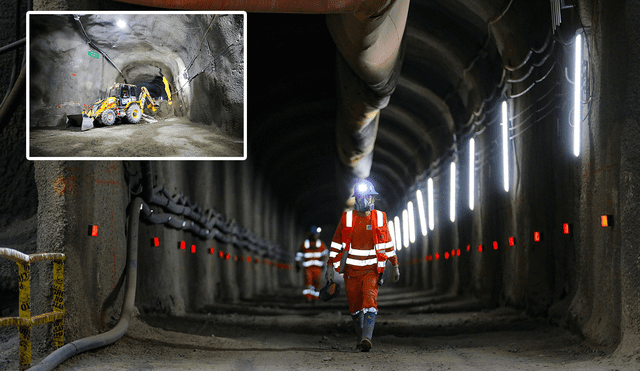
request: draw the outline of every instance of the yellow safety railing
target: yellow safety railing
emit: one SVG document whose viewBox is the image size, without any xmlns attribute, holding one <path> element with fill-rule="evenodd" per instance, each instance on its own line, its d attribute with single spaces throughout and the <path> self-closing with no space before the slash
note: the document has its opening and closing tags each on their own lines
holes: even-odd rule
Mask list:
<svg viewBox="0 0 640 371">
<path fill-rule="evenodd" d="M 0 248 L 0 256 L 14 261 L 18 264 L 19 298 L 19 317 L 6 317 L 0 318 L 0 327 L 7 326 L 18 326 L 19 332 L 19 356 L 20 370 L 24 370 L 30 367 L 31 363 L 31 326 L 53 322 L 53 344 L 56 349 L 64 344 L 64 273 L 63 262 L 66 256 L 61 253 L 42 253 L 26 255 L 16 250 L 5 248 Z M 30 264 L 34 262 L 45 261 L 53 260 L 53 311 L 32 317 L 30 308 L 31 298 Z"/>
</svg>

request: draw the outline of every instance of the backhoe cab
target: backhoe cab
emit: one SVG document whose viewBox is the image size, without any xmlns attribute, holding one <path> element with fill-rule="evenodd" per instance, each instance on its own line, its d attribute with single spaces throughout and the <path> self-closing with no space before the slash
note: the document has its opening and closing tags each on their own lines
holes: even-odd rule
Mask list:
<svg viewBox="0 0 640 371">
<path fill-rule="evenodd" d="M 134 85 L 120 83 L 110 86 L 107 92 L 107 98 L 96 101 L 90 109 L 82 111 L 82 131 L 93 129 L 95 120 L 105 125 L 113 125 L 117 119 L 121 119 L 125 118 L 130 123 L 135 124 L 139 122 L 143 115 L 143 109 L 145 101 L 148 101 L 146 108 L 156 112 L 156 103 L 149 93 L 146 87 L 141 87 L 139 96 L 137 93 L 138 88 Z"/>
</svg>

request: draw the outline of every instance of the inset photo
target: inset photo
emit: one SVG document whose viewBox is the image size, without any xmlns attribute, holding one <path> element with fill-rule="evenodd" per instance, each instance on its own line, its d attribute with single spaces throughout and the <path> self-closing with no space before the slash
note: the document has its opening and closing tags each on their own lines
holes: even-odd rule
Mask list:
<svg viewBox="0 0 640 371">
<path fill-rule="evenodd" d="M 99 12 L 85 13 L 55 12 L 28 12 L 27 17 L 27 159 L 32 160 L 98 160 L 111 159 L 204 160 L 246 160 L 246 12 Z"/>
</svg>

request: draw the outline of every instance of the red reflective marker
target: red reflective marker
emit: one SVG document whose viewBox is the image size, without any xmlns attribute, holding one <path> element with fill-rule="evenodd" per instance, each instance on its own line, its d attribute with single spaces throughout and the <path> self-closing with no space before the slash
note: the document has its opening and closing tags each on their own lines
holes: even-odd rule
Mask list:
<svg viewBox="0 0 640 371">
<path fill-rule="evenodd" d="M 479 245 L 478 250 L 480 252 L 484 251 L 483 250 L 483 246 L 481 245 Z"/>
<path fill-rule="evenodd" d="M 445 259 L 448 259 L 449 257 L 449 252 L 445 252 Z"/>
<path fill-rule="evenodd" d="M 229 260 L 230 258 L 230 253 L 227 253 L 225 257 L 226 260 Z"/>
<path fill-rule="evenodd" d="M 497 241 L 494 241 L 493 244 L 493 249 L 496 250 L 498 249 L 498 245 Z"/>
<path fill-rule="evenodd" d="M 238 257 L 236 256 L 234 256 L 234 262 L 237 262 L 238 261 Z"/>
<path fill-rule="evenodd" d="M 471 245 L 469 245 L 471 244 L 467 245 L 467 251 L 468 253 L 471 249 Z"/>
<path fill-rule="evenodd" d="M 249 255 L 247 258 L 247 262 L 251 262 L 251 258 Z"/>
<path fill-rule="evenodd" d="M 195 253 L 196 251 L 196 245 L 191 245 L 191 253 Z"/>
<path fill-rule="evenodd" d="M 567 235 L 570 234 L 570 227 L 569 223 L 563 223 L 563 234 Z"/>
<path fill-rule="evenodd" d="M 509 245 L 510 246 L 514 246 L 515 244 L 515 238 L 513 237 L 509 237 L 508 241 Z"/>
<path fill-rule="evenodd" d="M 89 225 L 88 232 L 89 236 L 95 237 L 98 236 L 98 225 Z"/>
<path fill-rule="evenodd" d="M 159 239 L 158 237 L 154 237 L 153 240 L 153 246 L 155 247 L 159 247 Z"/>
<path fill-rule="evenodd" d="M 224 252 L 222 251 L 219 252 L 219 257 L 222 258 L 224 258 Z"/>
<path fill-rule="evenodd" d="M 210 247 L 209 252 L 210 254 L 214 254 L 215 253 L 215 249 L 212 247 Z"/>
<path fill-rule="evenodd" d="M 540 242 L 541 240 L 541 236 L 540 232 L 536 231 L 534 233 L 534 242 Z"/>
<path fill-rule="evenodd" d="M 457 256 L 460 256 L 461 252 L 461 251 L 459 248 L 456 253 Z"/>
<path fill-rule="evenodd" d="M 610 215 L 602 215 L 601 218 L 601 226 L 603 227 L 607 227 L 611 226 L 612 222 L 612 216 Z"/>
<path fill-rule="evenodd" d="M 436 253 L 435 255 L 435 259 L 438 260 L 439 258 L 439 253 Z"/>
<path fill-rule="evenodd" d="M 179 246 L 180 249 L 184 250 L 186 247 L 185 241 L 180 241 Z"/>
</svg>

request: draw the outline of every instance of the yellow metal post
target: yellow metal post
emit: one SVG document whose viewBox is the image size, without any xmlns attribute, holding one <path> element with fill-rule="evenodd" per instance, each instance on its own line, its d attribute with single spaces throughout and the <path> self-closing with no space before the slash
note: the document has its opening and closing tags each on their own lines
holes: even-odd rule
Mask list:
<svg viewBox="0 0 640 371">
<path fill-rule="evenodd" d="M 19 286 L 19 318 L 29 321 L 29 325 L 19 326 L 19 356 L 20 370 L 24 370 L 30 367 L 31 361 L 31 328 L 30 324 L 31 320 L 30 301 L 30 266 L 29 262 L 18 262 Z"/>
<path fill-rule="evenodd" d="M 53 265 L 53 301 L 52 306 L 54 312 L 60 312 L 64 313 L 64 269 L 62 260 L 54 260 Z M 56 349 L 64 345 L 64 316 L 63 314 L 59 320 L 54 321 L 53 326 L 53 344 Z"/>
</svg>

